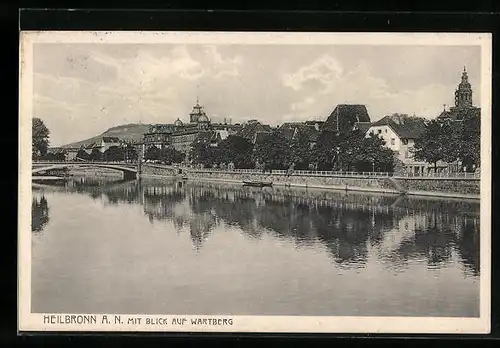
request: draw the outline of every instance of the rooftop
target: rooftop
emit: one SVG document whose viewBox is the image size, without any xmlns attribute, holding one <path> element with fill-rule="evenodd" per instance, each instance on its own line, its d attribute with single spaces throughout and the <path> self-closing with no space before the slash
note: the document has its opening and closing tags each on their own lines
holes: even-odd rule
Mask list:
<svg viewBox="0 0 500 348">
<path fill-rule="evenodd" d="M 351 129 L 353 125 L 357 122 L 370 122 L 370 118 L 366 106 L 361 104 L 338 104 L 335 108 L 331 113 L 325 122 L 324 125 L 327 129 L 342 128 L 343 130 L 347 129 Z M 336 124 L 338 119 L 339 125 Z"/>
<path fill-rule="evenodd" d="M 409 116 L 405 114 L 395 114 L 386 116 L 379 120 L 373 123 L 372 126 L 380 126 L 385 125 L 390 126 L 399 137 L 403 139 L 413 139 L 417 138 L 422 134 L 425 129 L 425 119 L 419 117 L 413 116 Z"/>
</svg>

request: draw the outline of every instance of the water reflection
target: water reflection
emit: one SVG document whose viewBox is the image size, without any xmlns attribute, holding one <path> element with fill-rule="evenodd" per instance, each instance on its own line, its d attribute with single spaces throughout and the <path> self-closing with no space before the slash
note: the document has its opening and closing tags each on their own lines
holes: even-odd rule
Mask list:
<svg viewBox="0 0 500 348">
<path fill-rule="evenodd" d="M 327 251 L 333 263 L 342 268 L 364 268 L 371 257 L 375 257 L 382 264 L 395 270 L 404 270 L 409 262 L 424 262 L 429 269 L 444 267 L 458 259 L 466 271 L 475 276 L 479 275 L 479 203 L 475 202 L 420 199 L 387 195 L 353 194 L 344 192 L 281 188 L 252 188 L 239 185 L 149 180 L 133 181 L 111 181 L 81 178 L 53 189 L 90 195 L 94 199 L 105 199 L 108 204 L 140 204 L 149 221 L 171 221 L 177 233 L 189 233 L 194 249 L 199 253 L 216 227 L 236 228 L 249 238 L 258 240 L 267 235 L 290 242 L 297 248 L 317 248 L 321 246 Z M 46 198 L 42 196 L 33 200 L 33 231 L 41 231 L 50 217 Z"/>
<path fill-rule="evenodd" d="M 49 221 L 49 209 L 47 200 L 43 194 L 39 197 L 33 197 L 32 200 L 32 232 L 42 232 L 45 226 Z"/>
</svg>

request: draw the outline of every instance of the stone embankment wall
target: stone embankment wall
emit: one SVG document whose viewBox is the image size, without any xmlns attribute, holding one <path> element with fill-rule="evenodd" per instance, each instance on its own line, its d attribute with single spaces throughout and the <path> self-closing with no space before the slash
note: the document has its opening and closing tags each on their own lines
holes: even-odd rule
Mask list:
<svg viewBox="0 0 500 348">
<path fill-rule="evenodd" d="M 168 176 L 170 177 L 179 175 L 178 170 L 174 168 L 151 164 L 143 164 L 142 163 L 140 176 L 149 177 L 163 177 Z"/>
<path fill-rule="evenodd" d="M 479 191 L 480 183 L 479 179 L 467 179 L 445 178 L 434 179 L 422 178 L 380 177 L 361 176 L 357 177 L 347 176 L 317 176 L 298 174 L 292 175 L 254 172 L 242 173 L 187 169 L 181 175 L 177 169 L 156 165 L 142 165 L 141 176 L 150 177 L 186 177 L 190 180 L 218 182 L 225 182 L 242 183 L 242 181 L 252 181 L 271 182 L 277 186 L 304 187 L 371 192 L 390 193 L 399 194 L 403 192 L 412 195 L 416 195 L 479 199 Z"/>
<path fill-rule="evenodd" d="M 480 192 L 480 179 L 469 179 L 447 178 L 434 179 L 424 178 L 396 178 L 397 182 L 406 190 L 412 193 L 416 194 L 420 192 L 433 192 L 456 193 L 467 195 L 477 195 L 479 198 Z"/>
<path fill-rule="evenodd" d="M 104 168 L 73 168 L 69 170 L 69 174 L 76 176 L 87 176 L 106 177 L 110 177 L 123 178 L 123 172 L 115 170 Z"/>
</svg>

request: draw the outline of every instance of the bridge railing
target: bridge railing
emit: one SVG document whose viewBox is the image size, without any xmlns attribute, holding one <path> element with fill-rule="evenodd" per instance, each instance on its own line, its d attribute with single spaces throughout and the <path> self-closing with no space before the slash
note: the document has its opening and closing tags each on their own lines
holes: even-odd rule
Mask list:
<svg viewBox="0 0 500 348">
<path fill-rule="evenodd" d="M 64 163 L 71 164 L 121 164 L 136 165 L 139 163 L 136 161 L 88 161 L 68 160 L 64 161 L 46 160 L 37 160 L 32 162 L 34 164 L 40 163 L 41 164 L 46 164 L 53 163 L 60 164 Z"/>
</svg>

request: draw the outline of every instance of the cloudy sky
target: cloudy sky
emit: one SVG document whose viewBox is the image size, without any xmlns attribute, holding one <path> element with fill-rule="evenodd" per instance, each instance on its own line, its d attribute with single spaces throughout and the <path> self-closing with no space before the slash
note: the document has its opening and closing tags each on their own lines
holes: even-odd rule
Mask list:
<svg viewBox="0 0 500 348">
<path fill-rule="evenodd" d="M 110 127 L 128 123 L 170 123 L 178 119 L 188 121 L 190 112 L 198 96 L 213 122 L 231 118 L 234 123 L 256 118 L 273 125 L 292 120 L 324 120 L 338 103 L 353 103 L 366 104 L 372 121 L 394 112 L 406 113 L 429 118 L 436 117 L 444 106 L 454 104 L 454 92 L 465 64 L 474 90 L 473 103 L 479 105 L 480 46 L 399 46 L 275 45 L 125 44 L 68 44 L 36 43 L 34 47 L 34 73 L 33 108 L 34 116 L 42 119 L 51 131 L 51 145 L 56 146 L 84 139 L 101 133 Z"/>
</svg>

